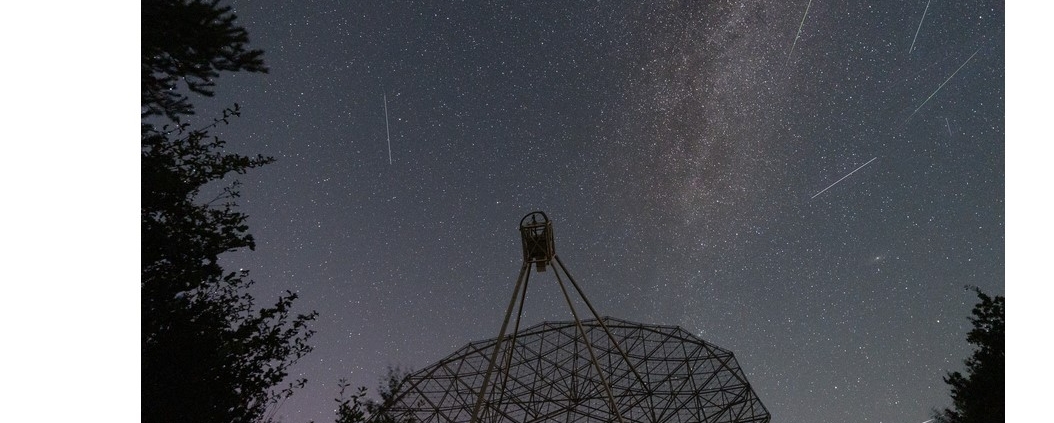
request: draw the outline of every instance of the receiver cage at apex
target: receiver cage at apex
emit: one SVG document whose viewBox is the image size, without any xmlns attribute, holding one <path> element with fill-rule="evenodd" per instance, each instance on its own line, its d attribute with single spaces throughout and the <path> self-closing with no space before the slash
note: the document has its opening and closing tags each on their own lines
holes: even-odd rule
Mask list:
<svg viewBox="0 0 1054 423">
<path fill-rule="evenodd" d="M 520 227 L 524 260 L 498 336 L 494 345 L 482 386 L 477 397 L 470 423 L 479 423 L 488 388 L 495 382 L 491 380 L 505 336 L 513 309 L 519 298 L 519 305 L 514 329 L 507 342 L 511 343 L 508 354 L 501 361 L 504 377 L 500 392 L 504 392 L 507 381 L 517 334 L 519 330 L 530 274 L 531 265 L 534 264 L 538 272 L 544 272 L 554 259 L 559 267 L 554 267 L 554 273 L 573 318 L 576 327 L 589 355 L 591 364 L 600 379 L 607 405 L 611 413 L 619 423 L 625 422 L 617 405 L 605 372 L 597 359 L 597 355 L 574 306 L 570 295 L 561 275 L 561 271 L 566 277 L 618 352 L 641 386 L 647 386 L 645 379 L 639 373 L 616 339 L 555 252 L 555 248 L 552 222 L 543 211 L 534 211 L 521 218 Z"/>
<path fill-rule="evenodd" d="M 639 324 L 609 317 L 600 317 L 555 251 L 552 223 L 544 212 L 536 211 L 524 216 L 520 223 L 523 262 L 497 338 L 472 343 L 427 368 L 407 376 L 386 415 L 372 415 L 370 421 L 437 423 L 533 423 L 552 422 L 575 423 L 611 422 L 672 423 L 769 423 L 770 415 L 749 384 L 732 352 L 700 339 L 678 327 Z M 520 325 L 532 267 L 540 273 L 551 267 L 574 320 L 566 322 L 546 322 L 521 330 Z M 580 320 L 565 277 L 593 317 Z M 511 320 L 518 303 L 517 319 Z"/>
</svg>

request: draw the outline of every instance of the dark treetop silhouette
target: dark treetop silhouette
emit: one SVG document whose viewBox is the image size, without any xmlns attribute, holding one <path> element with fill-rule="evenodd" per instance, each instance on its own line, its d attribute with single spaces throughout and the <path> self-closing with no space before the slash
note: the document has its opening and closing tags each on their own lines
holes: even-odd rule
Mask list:
<svg viewBox="0 0 1054 423">
<path fill-rule="evenodd" d="M 990 297 L 976 287 L 972 287 L 979 299 L 972 311 L 971 321 L 974 327 L 967 335 L 967 341 L 977 347 L 969 358 L 964 361 L 967 369 L 965 376 L 957 371 L 949 373 L 944 381 L 951 386 L 952 409 L 946 408 L 936 416 L 938 421 L 949 423 L 989 423 L 1005 421 L 1005 298 L 1001 296 Z"/>
<path fill-rule="evenodd" d="M 254 247 L 253 237 L 247 233 L 246 215 L 235 211 L 238 184 L 227 185 L 212 201 L 201 201 L 199 195 L 205 186 L 270 162 L 274 159 L 224 153 L 225 142 L 207 132 L 239 114 L 237 105 L 224 111 L 222 116 L 203 128 L 193 129 L 180 118 L 194 113 L 184 89 L 208 97 L 221 71 L 265 72 L 260 50 L 247 50 L 247 32 L 235 24 L 235 15 L 217 2 L 149 0 L 142 3 L 141 244 L 141 297 L 142 419 L 146 422 L 244 422 L 264 420 L 267 409 L 292 394 L 294 388 L 305 383 L 303 379 L 278 387 L 287 378 L 287 368 L 312 349 L 305 341 L 314 333 L 305 326 L 316 314 L 292 315 L 291 306 L 297 295 L 287 291 L 273 306 L 258 308 L 246 290 L 252 283 L 246 270 L 227 272 L 217 262 L 221 253 Z"/>
</svg>

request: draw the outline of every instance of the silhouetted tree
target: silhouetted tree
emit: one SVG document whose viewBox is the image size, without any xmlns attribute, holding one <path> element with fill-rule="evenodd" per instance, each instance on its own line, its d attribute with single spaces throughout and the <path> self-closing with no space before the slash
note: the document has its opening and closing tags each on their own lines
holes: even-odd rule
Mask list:
<svg viewBox="0 0 1054 423">
<path fill-rule="evenodd" d="M 261 50 L 248 50 L 248 31 L 234 23 L 236 17 L 229 6 L 220 6 L 219 1 L 155 0 L 143 0 L 141 12 L 141 104 L 143 117 L 161 115 L 178 123 L 181 115 L 193 114 L 193 108 L 186 93 L 178 89 L 182 86 L 194 93 L 210 96 L 220 71 L 268 72 L 263 62 Z"/>
<path fill-rule="evenodd" d="M 946 409 L 934 416 L 938 421 L 952 423 L 988 423 L 1005 421 L 1005 334 L 1004 297 L 1000 296 L 993 298 L 981 292 L 979 288 L 973 287 L 979 298 L 980 302 L 973 307 L 971 321 L 974 327 L 968 334 L 967 341 L 978 348 L 965 361 L 967 369 L 965 376 L 959 372 L 951 372 L 943 380 L 950 385 L 954 409 Z"/>
<path fill-rule="evenodd" d="M 367 418 L 366 409 L 368 401 L 366 398 L 367 387 L 360 387 L 355 394 L 347 395 L 347 390 L 350 386 L 346 379 L 341 378 L 338 383 L 339 391 L 336 400 L 338 404 L 336 423 L 360 423 L 365 422 Z"/>
<path fill-rule="evenodd" d="M 233 12 L 217 2 L 146 0 L 142 1 L 141 246 L 141 405 L 143 422 L 248 422 L 266 420 L 265 412 L 307 381 L 300 379 L 280 388 L 289 367 L 312 349 L 306 342 L 313 333 L 306 326 L 317 314 L 293 315 L 291 309 L 297 294 L 286 291 L 273 306 L 258 308 L 246 290 L 252 283 L 246 270 L 227 272 L 217 263 L 220 253 L 254 247 L 253 237 L 247 233 L 246 215 L 235 211 L 238 186 L 235 181 L 208 202 L 198 197 L 204 186 L 274 161 L 266 156 L 248 157 L 224 152 L 224 142 L 207 131 L 239 114 L 237 104 L 204 128 L 192 129 L 179 118 L 194 112 L 182 88 L 208 96 L 219 71 L 264 71 L 259 51 L 247 51 L 245 29 L 235 26 Z"/>
<path fill-rule="evenodd" d="M 401 390 L 409 378 L 409 373 L 401 371 L 397 368 L 389 368 L 386 383 L 378 388 L 378 392 L 381 398 L 380 402 L 366 398 L 367 387 L 360 387 L 355 394 L 347 395 L 346 390 L 350 385 L 345 379 L 341 379 L 338 384 L 339 388 L 339 395 L 336 399 L 338 405 L 336 423 L 361 423 L 365 422 L 378 423 L 414 423 L 413 418 L 400 420 L 393 417 L 389 411 L 401 394 Z"/>
</svg>

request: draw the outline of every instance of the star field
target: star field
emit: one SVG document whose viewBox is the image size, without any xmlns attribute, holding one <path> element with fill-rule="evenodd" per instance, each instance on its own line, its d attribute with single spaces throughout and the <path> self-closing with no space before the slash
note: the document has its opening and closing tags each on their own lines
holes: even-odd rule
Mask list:
<svg viewBox="0 0 1054 423">
<path fill-rule="evenodd" d="M 315 350 L 293 369 L 310 383 L 277 411 L 282 421 L 331 421 L 339 377 L 374 390 L 389 365 L 418 370 L 469 342 L 496 336 L 521 262 L 517 223 L 528 211 L 543 210 L 555 221 L 556 250 L 601 313 L 643 323 L 677 325 L 733 352 L 775 422 L 818 421 L 921 422 L 951 402 L 942 375 L 962 368 L 973 295 L 962 286 L 975 285 L 992 295 L 1004 295 L 1004 26 L 1002 2 L 826 2 L 808 1 L 634 2 L 497 4 L 488 2 L 231 2 L 254 47 L 263 49 L 270 74 L 223 75 L 214 98 L 196 101 L 202 121 L 236 101 L 244 114 L 221 131 L 234 152 L 275 156 L 278 162 L 243 175 L 241 204 L 257 242 L 257 251 L 227 254 L 227 267 L 251 269 L 260 303 L 288 288 L 300 293 L 299 310 L 319 310 Z M 550 275 L 540 273 L 527 294 L 524 324 L 571 317 Z M 386 96 L 392 158 L 389 164 L 383 100 Z"/>
</svg>

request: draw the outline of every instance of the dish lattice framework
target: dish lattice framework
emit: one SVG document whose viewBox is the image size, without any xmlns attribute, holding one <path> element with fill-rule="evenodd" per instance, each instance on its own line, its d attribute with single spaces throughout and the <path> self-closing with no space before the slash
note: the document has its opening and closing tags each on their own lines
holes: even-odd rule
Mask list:
<svg viewBox="0 0 1054 423">
<path fill-rule="evenodd" d="M 770 415 L 753 391 L 732 352 L 704 341 L 676 326 L 645 325 L 604 316 L 603 322 L 611 332 L 610 338 L 597 319 L 582 321 L 581 333 L 574 322 L 544 322 L 520 331 L 502 341 L 500 355 L 501 365 L 497 366 L 480 413 L 479 422 L 616 422 L 596 367 L 604 371 L 615 404 L 624 422 L 769 422 Z M 471 343 L 436 363 L 410 375 L 389 412 L 397 421 L 434 422 L 469 422 L 487 369 L 496 338 Z M 582 331 L 593 348 L 598 366 L 593 364 L 585 342 L 581 342 Z M 612 338 L 621 346 L 630 364 L 612 343 Z"/>
</svg>

